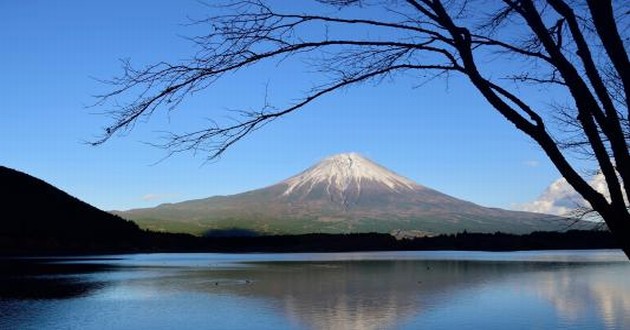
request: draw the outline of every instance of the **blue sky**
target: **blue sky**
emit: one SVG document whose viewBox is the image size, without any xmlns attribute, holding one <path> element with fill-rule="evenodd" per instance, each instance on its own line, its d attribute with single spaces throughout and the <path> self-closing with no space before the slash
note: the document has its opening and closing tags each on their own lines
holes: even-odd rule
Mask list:
<svg viewBox="0 0 630 330">
<path fill-rule="evenodd" d="M 272 123 L 235 145 L 218 162 L 204 163 L 204 155 L 183 154 L 158 162 L 165 154 L 164 150 L 149 146 L 163 130 L 201 127 L 207 117 L 228 115 L 225 109 L 261 106 L 267 90 L 270 101 L 279 103 L 295 100 L 308 80 L 298 65 L 264 65 L 232 75 L 182 105 L 182 109 L 167 115 L 159 114 L 127 135 L 112 140 L 101 146 L 93 147 L 83 143 L 95 138 L 109 121 L 108 117 L 95 113 L 104 109 L 86 107 L 97 100 L 92 96 L 106 92 L 109 88 L 93 78 L 108 79 L 120 73 L 120 59 L 127 58 L 140 65 L 163 60 L 179 60 L 192 54 L 192 45 L 181 36 L 194 35 L 201 28 L 186 26 L 188 16 L 197 17 L 208 10 L 196 0 L 140 2 L 136 1 L 27 1 L 10 0 L 0 2 L 0 78 L 2 119 L 0 123 L 0 164 L 38 177 L 91 204 L 106 210 L 148 207 L 162 203 L 236 193 L 273 184 L 306 168 L 323 157 L 342 152 L 357 152 L 421 184 L 485 206 L 508 208 L 533 200 L 559 175 L 535 144 L 503 119 L 461 78 L 438 80 L 418 88 L 418 80 L 403 78 L 376 85 L 368 84 L 342 91 L 318 101 L 296 113 Z"/>
</svg>

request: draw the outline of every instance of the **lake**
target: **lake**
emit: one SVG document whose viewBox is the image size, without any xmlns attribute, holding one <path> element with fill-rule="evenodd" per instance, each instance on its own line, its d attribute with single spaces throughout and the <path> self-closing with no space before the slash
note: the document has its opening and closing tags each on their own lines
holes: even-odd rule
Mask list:
<svg viewBox="0 0 630 330">
<path fill-rule="evenodd" d="M 92 257 L 2 260 L 0 276 L 0 329 L 357 329 L 630 329 L 630 263 L 620 251 L 589 251 L 479 252 L 387 252 L 276 254 L 218 254 L 214 253 L 135 254 Z"/>
</svg>

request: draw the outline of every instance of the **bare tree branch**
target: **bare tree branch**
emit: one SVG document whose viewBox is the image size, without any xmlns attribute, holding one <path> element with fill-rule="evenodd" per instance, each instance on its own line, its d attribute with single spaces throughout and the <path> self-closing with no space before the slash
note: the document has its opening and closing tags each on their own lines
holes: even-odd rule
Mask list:
<svg viewBox="0 0 630 330">
<path fill-rule="evenodd" d="M 181 135 L 171 134 L 168 143 L 161 145 L 174 153 L 192 150 L 208 152 L 210 160 L 220 157 L 229 147 L 255 130 L 276 119 L 302 108 L 313 101 L 325 95 L 347 86 L 355 84 L 403 70 L 435 70 L 442 71 L 459 70 L 451 66 L 427 65 L 391 65 L 378 70 L 353 77 L 348 77 L 332 85 L 318 88 L 299 102 L 281 110 L 270 112 L 240 111 L 242 117 L 247 118 L 246 120 L 236 121 L 233 125 L 221 126 L 215 123 L 212 127 L 195 132 L 191 132 Z M 213 140 L 219 138 L 218 142 Z"/>
</svg>

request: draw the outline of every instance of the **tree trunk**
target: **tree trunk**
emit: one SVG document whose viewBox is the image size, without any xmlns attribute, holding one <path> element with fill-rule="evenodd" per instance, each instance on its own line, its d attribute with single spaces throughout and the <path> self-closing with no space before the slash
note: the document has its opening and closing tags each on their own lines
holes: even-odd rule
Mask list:
<svg viewBox="0 0 630 330">
<path fill-rule="evenodd" d="M 627 257 L 630 261 L 630 214 L 627 209 L 623 208 L 623 209 L 615 211 L 609 212 L 600 213 L 613 235 L 616 239 L 619 245 Z"/>
</svg>

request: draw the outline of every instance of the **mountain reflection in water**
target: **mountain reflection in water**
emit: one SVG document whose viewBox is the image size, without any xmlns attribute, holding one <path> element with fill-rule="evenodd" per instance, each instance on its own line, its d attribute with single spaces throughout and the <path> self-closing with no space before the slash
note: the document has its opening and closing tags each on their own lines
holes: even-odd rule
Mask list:
<svg viewBox="0 0 630 330">
<path fill-rule="evenodd" d="M 280 255 L 258 254 L 172 254 L 120 256 L 116 259 L 21 261 L 19 266 L 5 262 L 0 277 L 0 328 L 34 328 L 131 329 L 139 326 L 156 329 L 204 327 L 214 329 L 255 328 L 324 329 L 461 328 L 570 328 L 577 327 L 618 329 L 630 327 L 630 285 L 626 284 L 630 271 L 630 265 L 616 252 L 497 253 L 435 252 L 395 252 L 391 253 L 297 254 Z"/>
</svg>

